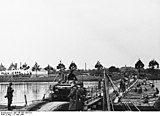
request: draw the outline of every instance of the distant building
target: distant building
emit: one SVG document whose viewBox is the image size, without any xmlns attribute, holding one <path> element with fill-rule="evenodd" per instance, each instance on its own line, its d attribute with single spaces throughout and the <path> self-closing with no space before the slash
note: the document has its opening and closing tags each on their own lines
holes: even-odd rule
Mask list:
<svg viewBox="0 0 160 116">
<path fill-rule="evenodd" d="M 31 75 L 33 73 L 29 70 L 15 69 L 11 70 L 0 71 L 0 76 L 22 76 L 23 74 L 23 76 L 27 75 Z M 12 69 L 12 68 L 11 67 L 11 69 Z"/>
<path fill-rule="evenodd" d="M 48 73 L 49 72 L 43 69 L 39 70 L 41 71 L 37 71 L 37 75 L 47 75 Z M 32 74 L 36 74 L 36 71 L 32 71 Z"/>
</svg>

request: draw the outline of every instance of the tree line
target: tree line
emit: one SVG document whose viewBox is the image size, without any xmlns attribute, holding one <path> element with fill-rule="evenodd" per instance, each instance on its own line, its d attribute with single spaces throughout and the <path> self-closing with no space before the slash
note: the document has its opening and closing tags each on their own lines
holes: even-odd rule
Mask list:
<svg viewBox="0 0 160 116">
<path fill-rule="evenodd" d="M 102 64 L 98 61 L 97 62 L 95 65 L 96 66 L 92 69 L 85 70 L 83 69 L 77 69 L 77 67 L 76 63 L 72 62 L 71 63 L 68 70 L 66 70 L 66 66 L 60 61 L 61 62 L 57 65 L 56 69 L 52 67 L 52 66 L 48 64 L 46 67 L 42 68 L 40 66 L 36 61 L 34 65 L 32 66 L 34 67 L 31 67 L 26 63 L 22 64 L 19 68 L 19 69 L 26 70 L 30 69 L 31 68 L 32 71 L 36 71 L 36 75 L 37 75 L 37 71 L 40 71 L 42 69 L 46 70 L 48 73 L 49 74 L 58 73 L 63 70 L 66 72 L 64 73 L 69 73 L 69 70 L 74 67 L 76 69 L 73 69 L 78 71 L 74 72 L 78 75 L 78 74 L 82 74 L 87 73 L 91 75 L 102 75 L 102 69 L 104 68 Z M 139 72 L 137 73 L 143 73 L 156 74 L 160 74 L 159 65 L 159 63 L 155 60 L 154 59 L 150 61 L 149 60 L 148 67 L 149 68 L 144 69 L 144 65 L 145 66 L 143 62 L 139 59 L 138 60 L 135 64 L 134 68 Z M 18 69 L 17 64 L 18 63 L 11 63 L 11 64 L 8 68 L 8 70 L 1 62 L 0 67 L 0 71 L 11 70 L 16 70 Z M 106 71 L 112 73 L 117 72 L 117 73 L 121 72 L 121 69 L 115 66 L 111 66 L 108 68 L 106 68 Z M 124 70 L 126 71 L 134 73 L 136 71 L 132 70 L 129 70 L 129 68 Z"/>
</svg>

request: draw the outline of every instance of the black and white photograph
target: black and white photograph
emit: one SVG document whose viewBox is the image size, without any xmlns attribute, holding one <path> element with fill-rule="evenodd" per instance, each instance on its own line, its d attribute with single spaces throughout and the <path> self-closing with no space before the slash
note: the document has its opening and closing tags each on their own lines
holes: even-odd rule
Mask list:
<svg viewBox="0 0 160 116">
<path fill-rule="evenodd" d="M 0 115 L 6 116 L 7 115 L 21 116 L 25 114 L 44 113 L 52 115 L 65 112 L 75 113 L 86 112 L 99 112 L 104 114 L 108 112 L 111 114 L 115 112 L 160 112 L 160 106 L 160 55 L 160 0 L 1 0 L 0 3 Z"/>
</svg>

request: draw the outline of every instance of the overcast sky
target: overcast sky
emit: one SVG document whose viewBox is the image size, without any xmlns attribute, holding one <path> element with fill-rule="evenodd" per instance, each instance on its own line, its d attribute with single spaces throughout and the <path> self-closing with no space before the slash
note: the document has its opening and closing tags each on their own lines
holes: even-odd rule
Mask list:
<svg viewBox="0 0 160 116">
<path fill-rule="evenodd" d="M 147 68 L 148 66 L 148 62 L 153 59 L 157 60 L 160 64 L 160 0 L 0 0 L 0 60 L 6 67 L 13 62 L 25 62 L 32 66 L 36 60 L 42 68 L 48 64 L 49 64 L 55 68 L 61 59 L 68 69 L 70 62 L 73 61 L 77 64 L 78 68 L 84 68 L 86 61 L 87 65 L 87 68 L 94 68 L 94 66 L 98 60 L 106 67 L 114 66 L 121 67 L 126 65 L 129 66 L 133 66 L 139 58 L 140 58 Z"/>
</svg>

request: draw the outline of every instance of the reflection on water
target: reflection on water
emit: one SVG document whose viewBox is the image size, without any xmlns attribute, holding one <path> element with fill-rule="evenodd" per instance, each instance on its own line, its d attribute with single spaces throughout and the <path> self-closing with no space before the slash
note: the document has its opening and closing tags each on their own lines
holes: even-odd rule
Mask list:
<svg viewBox="0 0 160 116">
<path fill-rule="evenodd" d="M 41 100 L 48 89 L 50 84 L 54 83 L 52 82 L 14 82 L 12 86 L 14 90 L 13 97 L 13 105 L 25 105 L 25 102 L 24 95 L 26 95 L 28 104 L 32 103 L 32 101 L 37 100 Z M 0 83 L 0 104 L 3 105 L 7 105 L 7 99 L 3 97 L 7 94 L 6 93 L 8 85 L 8 83 Z M 95 85 L 98 86 L 98 82 L 84 82 L 84 86 L 87 88 L 88 87 L 95 87 Z M 46 98 L 48 95 L 49 94 L 46 94 Z"/>
<path fill-rule="evenodd" d="M 33 83 L 29 82 L 22 82 L 20 83 L 13 83 L 12 88 L 13 86 L 14 91 L 13 96 L 13 105 L 24 105 L 25 103 L 24 95 L 28 96 L 27 97 L 27 100 L 29 104 L 32 103 L 33 100 L 39 100 L 43 98 L 43 96 L 48 89 L 49 86 L 51 82 L 31 82 Z M 0 86 L 0 104 L 5 105 L 7 104 L 7 99 L 3 97 L 6 95 L 7 87 L 8 87 L 8 83 L 1 83 Z"/>
</svg>

